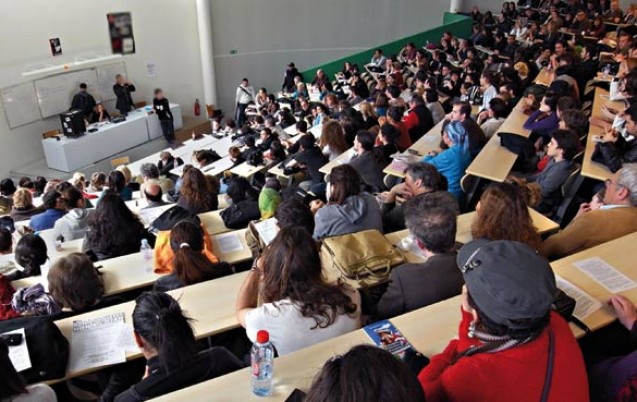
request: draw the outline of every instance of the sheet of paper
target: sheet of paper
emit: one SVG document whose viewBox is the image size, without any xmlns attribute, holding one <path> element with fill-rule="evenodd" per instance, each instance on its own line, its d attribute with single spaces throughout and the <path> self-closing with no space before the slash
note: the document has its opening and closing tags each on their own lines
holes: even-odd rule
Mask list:
<svg viewBox="0 0 637 402">
<path fill-rule="evenodd" d="M 636 283 L 625 275 L 598 257 L 594 257 L 588 259 L 575 262 L 574 265 L 583 272 L 612 293 L 617 293 L 637 287 L 637 283 Z"/>
<path fill-rule="evenodd" d="M 143 209 L 138 211 L 138 215 L 144 224 L 148 226 L 156 220 L 161 214 L 168 209 L 157 207 L 153 208 Z"/>
<path fill-rule="evenodd" d="M 271 218 L 256 223 L 255 227 L 262 241 L 268 246 L 274 239 L 278 233 L 279 230 L 276 224 L 276 218 Z"/>
<path fill-rule="evenodd" d="M 120 344 L 121 332 L 124 331 L 124 313 L 117 313 L 111 315 L 84 320 L 79 320 L 73 321 L 73 330 L 70 345 L 69 370 L 73 372 L 98 367 L 125 362 L 125 348 Z"/>
<path fill-rule="evenodd" d="M 592 313 L 596 311 L 602 307 L 601 302 L 589 295 L 575 285 L 556 275 L 556 281 L 557 287 L 576 300 L 576 306 L 573 315 L 579 319 L 582 320 Z"/>
<path fill-rule="evenodd" d="M 243 246 L 240 240 L 238 235 L 235 233 L 226 233 L 228 234 L 223 234 L 215 236 L 215 239 L 219 246 L 221 253 L 229 253 L 243 250 Z"/>
<path fill-rule="evenodd" d="M 19 329 L 3 333 L 3 335 L 16 334 L 22 334 L 22 342 L 20 345 L 12 346 L 8 346 L 9 352 L 9 357 L 15 369 L 19 372 L 23 371 L 32 367 L 28 350 L 28 346 L 26 340 L 24 328 Z"/>
<path fill-rule="evenodd" d="M 119 334 L 119 338 L 117 341 L 117 346 L 124 348 L 125 352 L 130 353 L 134 353 L 140 351 L 134 339 L 133 333 L 133 329 L 132 325 L 128 324 L 121 324 L 121 330 Z"/>
</svg>

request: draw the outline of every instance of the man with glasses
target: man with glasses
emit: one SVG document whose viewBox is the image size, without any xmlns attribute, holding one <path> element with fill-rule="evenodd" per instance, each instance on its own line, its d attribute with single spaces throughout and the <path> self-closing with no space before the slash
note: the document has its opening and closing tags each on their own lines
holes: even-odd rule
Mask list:
<svg viewBox="0 0 637 402">
<path fill-rule="evenodd" d="M 563 230 L 544 241 L 541 248 L 541 252 L 546 258 L 555 259 L 567 256 L 618 238 L 633 232 L 637 231 L 637 164 L 625 164 L 621 169 L 605 182 L 606 187 L 602 207 L 595 210 L 587 209 L 587 205 L 583 204 L 581 208 L 582 213 Z"/>
</svg>

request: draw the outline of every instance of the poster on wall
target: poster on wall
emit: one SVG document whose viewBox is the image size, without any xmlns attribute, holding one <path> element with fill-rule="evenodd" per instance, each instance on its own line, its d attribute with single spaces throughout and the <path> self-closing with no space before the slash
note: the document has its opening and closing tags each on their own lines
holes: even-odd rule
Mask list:
<svg viewBox="0 0 637 402">
<path fill-rule="evenodd" d="M 58 56 L 62 55 L 62 51 L 61 42 L 59 38 L 51 38 L 50 40 L 49 38 L 49 43 L 52 56 Z"/>
<path fill-rule="evenodd" d="M 135 54 L 135 45 L 132 26 L 132 18 L 130 12 L 121 12 L 119 13 L 108 13 L 107 18 L 109 26 L 109 31 L 111 40 L 112 52 L 115 54 Z"/>
</svg>

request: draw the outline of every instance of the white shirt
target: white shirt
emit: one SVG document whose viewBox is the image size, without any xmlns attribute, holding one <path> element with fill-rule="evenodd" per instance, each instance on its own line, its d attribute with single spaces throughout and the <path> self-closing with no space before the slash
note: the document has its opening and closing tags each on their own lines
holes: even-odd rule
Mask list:
<svg viewBox="0 0 637 402">
<path fill-rule="evenodd" d="M 497 96 L 497 92 L 496 88 L 492 85 L 490 85 L 485 91 L 483 95 L 483 100 L 482 105 L 480 111 L 486 110 L 489 108 L 489 104 L 490 100 Z"/>
<path fill-rule="evenodd" d="M 357 310 L 353 318 L 345 314 L 337 316 L 334 322 L 326 328 L 315 327 L 317 322 L 311 317 L 303 317 L 297 305 L 287 299 L 272 303 L 266 303 L 248 312 L 245 318 L 247 336 L 253 343 L 256 339 L 256 335 L 259 330 L 267 330 L 270 336 L 270 340 L 278 352 L 279 356 L 285 355 L 308 346 L 333 338 L 360 328 L 361 302 L 359 293 L 353 289 L 348 287 L 346 291 L 357 306 Z"/>
<path fill-rule="evenodd" d="M 33 385 L 28 385 L 26 388 L 27 393 L 17 395 L 13 397 L 4 399 L 0 402 L 57 402 L 57 397 L 54 391 L 48 385 L 44 384 L 35 384 Z"/>
<path fill-rule="evenodd" d="M 236 91 L 235 102 L 242 104 L 247 104 L 254 101 L 255 95 L 254 88 L 251 86 L 245 87 L 241 86 L 238 86 Z"/>
</svg>

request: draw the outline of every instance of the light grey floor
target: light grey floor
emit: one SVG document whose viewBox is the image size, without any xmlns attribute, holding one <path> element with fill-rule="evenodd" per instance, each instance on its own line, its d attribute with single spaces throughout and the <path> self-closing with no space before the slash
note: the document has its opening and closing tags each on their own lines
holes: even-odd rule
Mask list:
<svg viewBox="0 0 637 402">
<path fill-rule="evenodd" d="M 128 156 L 132 162 L 143 158 L 151 154 L 162 150 L 167 147 L 167 142 L 162 138 L 158 138 L 98 162 L 80 169 L 77 171 L 81 172 L 88 178 L 95 172 L 102 172 L 109 173 L 112 169 L 110 160 L 120 157 Z M 48 179 L 60 179 L 65 180 L 70 178 L 74 172 L 67 173 L 47 168 L 46 159 L 42 158 L 37 160 L 16 168 L 10 172 L 10 178 L 17 180 L 22 177 L 27 177 L 34 178 L 37 176 L 42 176 Z"/>
</svg>

